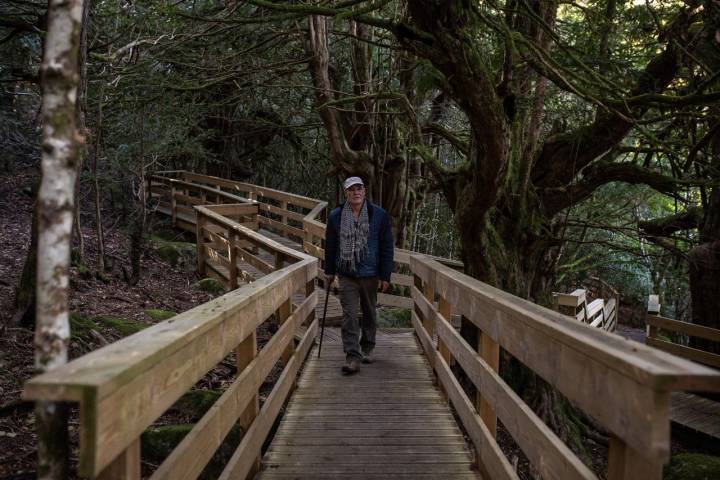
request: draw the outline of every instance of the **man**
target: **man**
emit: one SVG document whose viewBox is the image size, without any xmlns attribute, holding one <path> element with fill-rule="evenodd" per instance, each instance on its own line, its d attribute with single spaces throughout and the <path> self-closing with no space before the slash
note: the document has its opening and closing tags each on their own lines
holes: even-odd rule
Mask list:
<svg viewBox="0 0 720 480">
<path fill-rule="evenodd" d="M 372 364 L 377 324 L 376 306 L 378 285 L 383 292 L 388 290 L 393 264 L 394 245 L 389 214 L 380 207 L 366 200 L 366 189 L 360 177 L 348 177 L 343 184 L 347 201 L 331 212 L 327 221 L 325 255 L 325 278 L 329 285 L 339 275 L 340 299 L 343 311 L 342 335 L 343 349 L 346 355 L 346 363 L 342 368 L 343 374 L 353 374 L 359 371 L 360 362 Z M 362 311 L 362 320 L 358 320 L 358 303 Z"/>
</svg>

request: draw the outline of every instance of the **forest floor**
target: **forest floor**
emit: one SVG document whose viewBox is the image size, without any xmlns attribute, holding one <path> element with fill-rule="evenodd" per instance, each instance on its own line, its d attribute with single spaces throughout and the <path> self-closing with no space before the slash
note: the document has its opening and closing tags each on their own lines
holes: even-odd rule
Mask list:
<svg viewBox="0 0 720 480">
<path fill-rule="evenodd" d="M 195 261 L 181 260 L 174 267 L 162 260 L 153 248 L 149 248 L 142 260 L 142 274 L 138 283 L 132 287 L 124 279 L 122 268 L 128 266 L 129 241 L 124 231 L 112 225 L 119 223 L 108 215 L 105 219 L 105 247 L 109 264 L 102 279 L 96 275 L 96 235 L 93 216 L 83 214 L 81 222 L 84 242 L 83 266 L 74 265 L 71 270 L 70 313 L 90 321 L 82 324 L 95 331 L 90 335 L 73 335 L 70 345 L 70 357 L 75 358 L 155 322 L 151 315 L 154 311 L 179 313 L 212 299 L 212 295 L 197 288 L 199 278 L 195 272 Z M 16 479 L 35 478 L 36 460 L 36 442 L 31 404 L 19 402 L 24 382 L 34 374 L 33 359 L 33 332 L 18 326 L 15 316 L 15 290 L 20 278 L 30 241 L 30 224 L 38 173 L 34 167 L 23 170 L 0 174 L 0 240 L 3 246 L 0 255 L 0 479 Z M 223 388 L 234 372 L 227 362 L 204 378 L 196 388 Z M 77 440 L 77 414 L 75 410 L 70 421 L 71 439 Z M 261 331 L 258 340 L 262 345 L 265 335 Z M 87 210 L 92 208 L 88 199 Z"/>
<path fill-rule="evenodd" d="M 151 311 L 182 312 L 211 299 L 212 295 L 198 289 L 194 261 L 185 259 L 173 266 L 162 260 L 151 245 L 142 259 L 142 274 L 139 282 L 132 287 L 124 279 L 122 268 L 128 265 L 128 241 L 126 233 L 116 225 L 120 223 L 108 214 L 105 219 L 105 236 L 107 256 L 111 261 L 103 276 L 96 275 L 96 234 L 92 215 L 82 216 L 84 247 L 83 266 L 73 265 L 71 272 L 70 310 L 74 315 L 91 321 L 85 325 L 93 331 L 92 335 L 73 335 L 70 346 L 70 357 L 75 358 L 102 346 L 106 342 L 112 342 L 133 331 L 158 321 Z M 34 167 L 12 172 L 0 173 L 0 238 L 3 246 L 0 255 L 0 479 L 30 479 L 36 476 L 36 441 L 31 404 L 20 402 L 23 383 L 33 375 L 33 332 L 18 326 L 15 316 L 15 289 L 20 277 L 30 240 L 30 224 L 38 173 Z M 232 359 L 228 359 L 198 382 L 194 388 L 222 390 L 230 383 L 233 374 Z M 519 471 L 521 478 L 531 478 L 521 452 L 501 426 L 499 437 L 503 449 L 511 458 L 516 455 L 520 458 Z M 588 445 L 588 451 L 596 468 L 603 466 L 607 450 L 599 445 Z M 627 338 L 642 341 L 644 337 L 643 329 L 620 325 L 618 333 Z M 160 419 L 157 424 L 183 423 L 188 421 L 187 415 L 169 413 Z M 70 423 L 70 432 L 73 445 L 77 445 L 77 411 L 72 411 Z M 262 346 L 270 335 L 271 326 L 267 325 L 259 332 L 258 341 Z M 261 397 L 270 390 L 277 372 L 273 372 L 261 389 Z M 673 453 L 687 450 L 682 441 L 673 439 Z M 90 212 L 91 206 L 88 199 L 84 207 Z M 144 465 L 144 472 L 152 469 L 153 465 Z M 121 319 L 120 323 L 102 319 Z"/>
</svg>

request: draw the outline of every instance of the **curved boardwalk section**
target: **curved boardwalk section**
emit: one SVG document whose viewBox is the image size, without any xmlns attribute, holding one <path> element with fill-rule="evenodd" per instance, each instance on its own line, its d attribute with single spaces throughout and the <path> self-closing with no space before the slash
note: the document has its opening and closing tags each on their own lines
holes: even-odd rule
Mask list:
<svg viewBox="0 0 720 480">
<path fill-rule="evenodd" d="M 264 470 L 256 477 L 263 480 L 286 479 L 374 479 L 386 478 L 409 479 L 476 479 L 481 478 L 473 466 L 473 455 L 461 433 L 446 401 L 434 383 L 431 368 L 423 355 L 411 330 L 378 332 L 375 363 L 362 366 L 360 372 L 352 376 L 342 376 L 339 371 L 344 359 L 338 331 L 327 329 L 320 358 L 317 358 L 317 346 L 311 353 L 279 428 L 263 460 Z"/>
<path fill-rule="evenodd" d="M 333 479 L 337 478 L 456 479 L 479 478 L 518 480 L 518 474 L 495 440 L 499 421 L 544 480 L 595 479 L 598 478 L 512 389 L 498 373 L 501 351 L 521 362 L 601 426 L 610 435 L 607 480 L 662 479 L 662 467 L 670 460 L 670 395 L 680 391 L 720 391 L 719 372 L 639 343 L 630 342 L 489 286 L 456 271 L 458 265 L 397 249 L 392 281 L 412 296 L 378 294 L 381 305 L 410 308 L 414 332 L 384 333 L 378 337 L 377 361 L 350 378 L 338 373 L 344 360 L 337 330 L 327 330 L 321 359 L 312 354 L 318 328 L 316 308 L 322 295 L 315 286 L 326 226 L 318 219 L 328 204 L 280 191 L 187 172 L 173 172 L 182 179 L 154 176 L 148 190 L 177 226 L 196 233 L 199 274 L 217 276 L 231 291 L 227 294 L 36 377 L 25 383 L 25 399 L 80 403 L 79 476 L 91 478 L 137 480 L 141 478 L 140 439 L 142 433 L 216 365 L 235 352 L 237 378 L 150 477 L 154 480 L 197 479 L 233 426 L 240 423 L 245 434 L 219 479 Z M 478 340 L 469 344 L 452 326 L 459 315 L 475 327 Z M 261 406 L 259 389 L 278 363 L 284 368 Z M 269 320 L 278 326 L 271 339 L 258 349 L 257 328 Z M 469 398 L 451 366 L 460 366 L 478 393 Z M 262 452 L 283 407 L 298 384 L 268 452 Z M 302 252 L 268 237 L 267 228 L 302 244 Z M 450 411 L 450 403 L 472 446 L 471 451 Z"/>
</svg>

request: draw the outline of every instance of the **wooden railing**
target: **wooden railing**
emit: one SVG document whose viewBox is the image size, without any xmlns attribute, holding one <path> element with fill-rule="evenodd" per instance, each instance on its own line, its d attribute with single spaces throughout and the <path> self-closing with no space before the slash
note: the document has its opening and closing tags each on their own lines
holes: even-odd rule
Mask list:
<svg viewBox="0 0 720 480">
<path fill-rule="evenodd" d="M 257 216 L 258 208 L 257 203 L 246 198 L 203 185 L 158 175 L 149 176 L 147 186 L 148 198 L 157 201 L 156 210 L 171 217 L 173 226 L 195 233 L 195 214 L 194 207 L 212 204 L 241 204 L 256 205 L 256 209 L 254 221 L 257 222 Z M 258 230 L 257 225 L 253 229 Z"/>
<path fill-rule="evenodd" d="M 498 419 L 543 479 L 597 478 L 511 388 L 498 374 L 501 349 L 537 374 L 611 434 L 607 479 L 661 479 L 662 465 L 670 459 L 669 393 L 674 390 L 720 390 L 720 374 L 713 370 L 621 338 L 578 322 L 558 313 L 491 287 L 424 256 L 412 255 L 410 259 L 414 282 L 412 293 L 414 305 L 412 316 L 414 328 L 443 389 L 477 450 L 478 467 L 487 479 L 517 479 L 516 472 L 495 442 Z M 450 324 L 450 311 L 457 312 L 477 327 L 480 339 L 477 345 L 469 345 Z M 477 398 L 468 398 L 451 368 L 454 363 L 458 364 L 478 390 Z"/>
<path fill-rule="evenodd" d="M 645 344 L 696 362 L 720 369 L 720 358 L 719 354 L 688 346 L 690 337 L 699 338 L 720 344 L 720 330 L 700 325 L 667 318 L 660 316 L 660 307 L 658 295 L 650 295 L 646 320 L 647 326 Z M 672 335 L 660 338 L 660 331 L 672 332 Z"/>
<path fill-rule="evenodd" d="M 183 171 L 166 171 L 150 177 L 148 191 L 160 201 L 158 211 L 179 219 L 178 226 L 195 231 L 196 220 L 194 214 L 188 214 L 187 205 L 180 202 L 192 197 L 193 201 L 202 198 L 206 203 L 249 203 L 258 205 L 257 222 L 259 226 L 268 228 L 285 237 L 302 244 L 305 252 L 323 261 L 325 256 L 323 245 L 325 238 L 327 202 L 247 183 Z M 410 289 L 413 277 L 409 274 L 411 250 L 395 249 L 394 271 L 391 277 L 391 283 L 396 286 L 395 293 L 378 293 L 378 305 L 411 309 Z M 223 264 L 219 270 L 212 265 L 208 272 L 230 286 L 228 270 L 229 255 L 218 255 L 227 239 L 223 240 L 213 237 L 214 245 L 206 244 L 206 249 L 199 252 L 199 256 L 207 252 Z M 432 257 L 457 269 L 462 269 L 462 262 Z M 217 192 L 220 196 L 215 198 L 210 195 Z M 171 203 L 170 198 L 176 199 Z M 207 250 L 209 246 L 213 251 Z"/>
<path fill-rule="evenodd" d="M 587 291 L 584 289 L 577 289 L 570 293 L 552 293 L 553 309 L 567 315 L 573 317 L 578 321 L 589 325 L 595 328 L 600 328 L 609 331 L 614 331 L 617 325 L 617 321 L 619 298 L 617 294 L 614 290 L 607 290 L 610 295 L 606 298 L 598 298 L 588 303 L 587 300 Z M 600 282 L 599 278 L 593 280 Z"/>
<path fill-rule="evenodd" d="M 80 404 L 79 476 L 107 478 L 140 478 L 139 436 L 191 387 L 231 352 L 235 352 L 238 370 L 237 378 L 153 474 L 153 479 L 197 478 L 234 424 L 239 423 L 246 433 L 220 478 L 246 478 L 258 467 L 262 445 L 295 381 L 297 373 L 316 337 L 318 321 L 313 318 L 318 295 L 314 287 L 318 266 L 317 259 L 283 246 L 222 215 L 253 215 L 234 206 L 199 207 L 201 237 L 221 242 L 211 224 L 225 232 L 231 243 L 231 255 L 251 245 L 274 252 L 280 261 L 262 278 L 211 301 L 32 379 L 25 384 L 25 399 L 76 402 Z M 260 409 L 258 397 L 259 388 L 280 358 L 285 366 L 272 391 Z M 258 352 L 256 329 L 274 314 L 280 327 Z M 301 293 L 305 299 L 293 311 L 292 300 L 294 293 Z M 301 325 L 309 323 L 297 346 L 294 341 Z"/>
</svg>

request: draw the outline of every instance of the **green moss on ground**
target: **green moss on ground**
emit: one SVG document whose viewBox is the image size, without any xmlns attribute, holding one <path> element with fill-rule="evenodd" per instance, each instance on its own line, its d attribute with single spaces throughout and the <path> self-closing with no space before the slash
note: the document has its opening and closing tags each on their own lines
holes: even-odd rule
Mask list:
<svg viewBox="0 0 720 480">
<path fill-rule="evenodd" d="M 157 248 L 157 252 L 160 258 L 164 261 L 172 266 L 177 266 L 181 257 L 179 251 L 172 246 L 166 244 Z"/>
<path fill-rule="evenodd" d="M 153 241 L 175 242 L 178 238 L 178 233 L 171 229 L 162 229 L 160 230 L 154 230 L 150 238 L 152 242 Z"/>
<path fill-rule="evenodd" d="M 141 436 L 141 452 L 143 460 L 158 464 L 162 462 L 187 434 L 192 428 L 194 424 L 180 424 L 178 425 L 168 425 L 148 428 Z M 199 478 L 204 479 L 216 479 L 222 472 L 223 468 L 241 441 L 243 433 L 239 425 L 234 425 Z"/>
<path fill-rule="evenodd" d="M 114 329 L 123 336 L 128 336 L 138 332 L 148 327 L 148 325 L 133 320 L 110 316 L 99 316 L 94 319 L 101 325 Z"/>
<path fill-rule="evenodd" d="M 84 279 L 89 279 L 93 277 L 93 274 L 89 268 L 89 267 L 82 263 L 78 263 L 77 266 L 77 271 L 79 276 Z"/>
<path fill-rule="evenodd" d="M 70 313 L 69 319 L 71 338 L 74 339 L 85 339 L 89 338 L 90 330 L 98 330 L 98 325 L 94 319 L 85 317 L 77 313 Z"/>
<path fill-rule="evenodd" d="M 191 390 L 182 396 L 171 408 L 186 415 L 190 416 L 193 420 L 197 420 L 203 416 L 212 406 L 223 393 L 213 390 Z"/>
<path fill-rule="evenodd" d="M 378 327 L 383 328 L 411 328 L 412 324 L 410 310 L 402 308 L 380 308 L 378 311 Z"/>
<path fill-rule="evenodd" d="M 147 309 L 143 312 L 153 320 L 158 321 L 162 321 L 173 317 L 178 314 L 175 312 L 158 309 Z"/>
<path fill-rule="evenodd" d="M 216 296 L 223 294 L 225 290 L 223 284 L 219 281 L 213 278 L 204 278 L 195 285 L 201 290 Z"/>
<path fill-rule="evenodd" d="M 158 236 L 151 236 L 151 242 L 158 256 L 164 261 L 174 267 L 183 264 L 195 264 L 196 245 L 192 243 L 172 241 L 166 240 Z"/>
<path fill-rule="evenodd" d="M 711 455 L 692 453 L 682 453 L 672 457 L 670 464 L 665 468 L 664 477 L 665 480 L 712 480 L 720 478 L 720 457 Z"/>
</svg>

